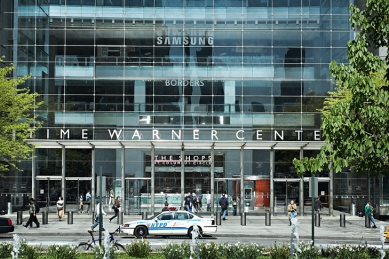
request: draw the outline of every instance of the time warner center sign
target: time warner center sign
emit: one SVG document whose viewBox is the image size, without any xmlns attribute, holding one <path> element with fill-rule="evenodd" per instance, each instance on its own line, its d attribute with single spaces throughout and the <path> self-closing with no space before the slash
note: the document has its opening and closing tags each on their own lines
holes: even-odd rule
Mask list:
<svg viewBox="0 0 389 259">
<path fill-rule="evenodd" d="M 171 130 L 147 129 L 107 129 L 96 132 L 91 129 L 55 129 L 55 135 L 60 139 L 65 139 L 100 140 L 131 140 L 135 141 L 142 140 L 151 140 L 155 141 L 162 140 L 180 141 L 185 140 L 214 141 L 260 141 L 264 140 L 273 141 L 284 141 L 291 140 L 296 141 L 301 141 L 309 135 L 311 140 L 317 141 L 321 141 L 321 134 L 320 130 L 311 130 L 307 131 L 299 130 L 263 130 L 259 129 L 255 130 L 233 129 L 211 129 Z M 51 134 L 50 129 L 46 130 L 47 139 L 50 139 Z M 33 137 L 33 133 L 31 130 L 30 135 L 31 140 Z"/>
</svg>

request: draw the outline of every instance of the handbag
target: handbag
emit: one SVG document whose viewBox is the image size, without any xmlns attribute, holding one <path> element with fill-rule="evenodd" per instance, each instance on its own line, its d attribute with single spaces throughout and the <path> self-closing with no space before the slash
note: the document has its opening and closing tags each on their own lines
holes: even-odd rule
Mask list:
<svg viewBox="0 0 389 259">
<path fill-rule="evenodd" d="M 116 209 L 116 205 L 112 205 L 112 209 L 116 210 L 114 209 Z"/>
</svg>

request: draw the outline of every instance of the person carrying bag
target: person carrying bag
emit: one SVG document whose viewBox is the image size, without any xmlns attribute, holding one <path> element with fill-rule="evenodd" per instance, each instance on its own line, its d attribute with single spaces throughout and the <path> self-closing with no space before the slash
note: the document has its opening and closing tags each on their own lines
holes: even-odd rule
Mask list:
<svg viewBox="0 0 389 259">
<path fill-rule="evenodd" d="M 293 200 L 291 200 L 290 205 L 289 203 L 287 208 L 289 220 L 290 226 L 291 224 L 291 219 L 297 217 L 297 207 Z"/>
</svg>

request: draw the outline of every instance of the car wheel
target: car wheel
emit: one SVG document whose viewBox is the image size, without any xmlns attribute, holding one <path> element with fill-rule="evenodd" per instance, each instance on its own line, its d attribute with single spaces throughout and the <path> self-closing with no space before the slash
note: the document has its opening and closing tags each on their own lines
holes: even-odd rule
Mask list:
<svg viewBox="0 0 389 259">
<path fill-rule="evenodd" d="M 193 227 L 190 227 L 188 231 L 188 236 L 191 240 L 192 239 L 192 235 Z M 199 238 L 202 236 L 202 231 L 201 227 L 198 227 L 199 233 L 198 239 Z"/>
<path fill-rule="evenodd" d="M 143 226 L 139 226 L 135 228 L 134 233 L 137 238 L 145 238 L 147 235 L 147 228 Z"/>
</svg>

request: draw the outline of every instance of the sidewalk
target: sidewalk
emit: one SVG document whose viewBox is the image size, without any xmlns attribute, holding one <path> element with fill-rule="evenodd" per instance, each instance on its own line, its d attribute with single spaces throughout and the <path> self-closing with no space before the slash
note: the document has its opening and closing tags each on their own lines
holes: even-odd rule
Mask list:
<svg viewBox="0 0 389 259">
<path fill-rule="evenodd" d="M 241 225 L 241 217 L 228 215 L 226 221 L 222 221 L 213 237 L 249 237 L 272 238 L 290 238 L 291 230 L 287 216 L 278 214 L 277 216 L 271 215 L 271 222 L 270 226 L 265 226 L 265 215 L 246 214 L 246 225 Z M 384 226 L 389 225 L 384 221 L 376 221 L 377 229 L 365 228 L 365 221 L 364 217 L 352 216 L 345 214 L 346 223 L 344 227 L 340 227 L 340 213 L 336 211 L 334 216 L 322 215 L 320 227 L 314 227 L 315 239 L 348 240 L 379 241 L 380 225 Z M 15 227 L 15 231 L 6 235 L 18 234 L 21 236 L 88 236 L 87 230 L 89 230 L 92 224 L 92 215 L 73 213 L 73 224 L 68 224 L 67 214 L 60 222 L 54 213 L 49 213 L 48 220 L 48 224 L 42 224 L 42 213 L 39 213 L 38 219 L 41 224 L 40 228 L 26 228 L 21 225 L 16 225 L 17 216 L 16 212 L 3 217 L 10 217 Z M 299 222 L 299 230 L 300 238 L 305 239 L 311 239 L 312 223 L 311 215 L 298 216 Z M 116 217 L 110 224 L 109 219 L 114 212 L 108 212 L 108 216 L 104 218 L 104 226 L 110 231 L 114 231 L 118 226 Z M 124 215 L 123 222 L 137 220 L 141 220 L 142 215 Z M 29 216 L 27 211 L 23 211 L 23 225 L 27 222 Z M 202 216 L 207 217 L 204 213 Z"/>
</svg>

